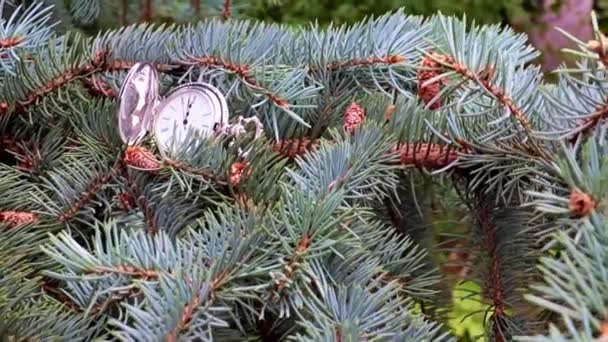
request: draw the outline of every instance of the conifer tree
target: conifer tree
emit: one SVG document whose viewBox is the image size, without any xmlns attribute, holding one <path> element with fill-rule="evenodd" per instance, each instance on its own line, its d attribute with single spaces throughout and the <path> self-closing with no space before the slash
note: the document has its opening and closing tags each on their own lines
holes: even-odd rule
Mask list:
<svg viewBox="0 0 608 342">
<path fill-rule="evenodd" d="M 560 70 L 558 83 L 545 82 L 540 68 L 532 63 L 539 53 L 509 27 L 466 25 L 466 20 L 439 14 L 426 18 L 396 11 L 349 26 L 291 28 L 239 18 L 215 16 L 180 25 L 135 24 L 93 35 L 55 31 L 52 8 L 36 1 L 2 14 L 0 44 L 0 336 L 7 340 L 244 341 L 454 341 L 458 338 L 448 327 L 451 277 L 442 269 L 459 265 L 468 280 L 478 283 L 486 306 L 483 337 L 491 341 L 601 341 L 608 338 L 608 231 L 605 212 L 608 163 L 606 141 L 606 87 L 607 41 L 597 28 L 595 41 L 577 42 L 578 65 Z M 134 143 L 126 143 L 118 112 L 125 97 L 121 90 L 131 70 L 148 62 L 158 74 L 157 86 L 161 97 L 186 82 L 206 82 L 226 96 L 230 128 L 244 122 L 242 134 L 189 135 L 184 149 L 166 150 L 150 132 Z M 468 230 L 447 227 L 448 236 L 436 237 L 434 215 L 438 205 L 463 212 Z M 451 253 L 468 254 L 451 266 L 441 257 Z M 3 10 L 16 4 L 1 0 Z"/>
</svg>

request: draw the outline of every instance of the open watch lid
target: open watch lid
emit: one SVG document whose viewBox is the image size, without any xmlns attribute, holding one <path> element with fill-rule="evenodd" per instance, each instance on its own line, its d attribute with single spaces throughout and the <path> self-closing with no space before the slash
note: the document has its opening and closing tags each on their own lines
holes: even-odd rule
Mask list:
<svg viewBox="0 0 608 342">
<path fill-rule="evenodd" d="M 138 143 L 150 129 L 153 121 L 154 109 L 156 103 L 159 95 L 159 78 L 156 70 L 150 63 L 136 63 L 130 70 L 125 79 L 120 90 L 118 98 L 119 103 L 118 114 L 120 135 L 124 143 L 131 145 Z"/>
</svg>

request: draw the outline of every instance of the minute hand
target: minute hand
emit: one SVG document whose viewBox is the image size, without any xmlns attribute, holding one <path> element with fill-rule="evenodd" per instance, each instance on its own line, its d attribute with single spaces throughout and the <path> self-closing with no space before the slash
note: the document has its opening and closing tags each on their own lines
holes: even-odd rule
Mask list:
<svg viewBox="0 0 608 342">
<path fill-rule="evenodd" d="M 188 97 L 187 105 L 185 109 L 185 116 L 183 119 L 183 124 L 186 125 L 187 125 L 188 121 L 188 118 L 190 113 L 190 109 L 192 105 L 193 101 L 191 96 Z"/>
</svg>

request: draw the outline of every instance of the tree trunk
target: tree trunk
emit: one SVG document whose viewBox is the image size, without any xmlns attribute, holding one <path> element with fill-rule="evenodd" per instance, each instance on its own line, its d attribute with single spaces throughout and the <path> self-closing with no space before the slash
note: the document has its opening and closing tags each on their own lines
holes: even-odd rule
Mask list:
<svg viewBox="0 0 608 342">
<path fill-rule="evenodd" d="M 200 17 L 201 7 L 201 0 L 191 0 L 191 4 L 194 10 L 197 17 Z"/>
<path fill-rule="evenodd" d="M 147 22 L 151 21 L 152 19 L 153 12 L 152 7 L 152 0 L 144 0 L 142 16 L 142 21 Z"/>
</svg>

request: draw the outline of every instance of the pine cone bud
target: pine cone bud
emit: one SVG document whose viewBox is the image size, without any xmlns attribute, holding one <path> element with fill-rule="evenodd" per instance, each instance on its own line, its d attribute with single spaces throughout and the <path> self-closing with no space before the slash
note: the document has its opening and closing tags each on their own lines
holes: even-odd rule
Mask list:
<svg viewBox="0 0 608 342">
<path fill-rule="evenodd" d="M 152 152 L 145 148 L 140 146 L 129 146 L 126 151 L 124 158 L 124 162 L 128 165 L 137 169 L 145 170 L 146 171 L 157 170 L 161 168 L 161 163 Z"/>
<path fill-rule="evenodd" d="M 27 155 L 26 155 L 19 161 L 17 165 L 19 169 L 24 170 L 31 172 L 34 172 L 36 169 L 36 163 L 31 156 Z"/>
<path fill-rule="evenodd" d="M 14 47 L 22 43 L 25 39 L 25 37 L 20 35 L 15 35 L 15 36 L 3 38 L 4 39 L 0 39 L 0 48 L 4 49 L 8 49 L 9 48 Z"/>
<path fill-rule="evenodd" d="M 352 102 L 347 108 L 345 113 L 344 128 L 346 132 L 351 134 L 362 124 L 365 119 L 365 113 L 364 109 L 355 102 Z"/>
<path fill-rule="evenodd" d="M 4 212 L 0 212 L 0 223 L 4 223 L 13 228 L 16 227 L 28 224 L 37 223 L 38 219 L 37 215 L 33 213 L 27 212 L 6 211 Z"/>
<path fill-rule="evenodd" d="M 583 217 L 589 215 L 597 206 L 597 204 L 593 198 L 589 194 L 575 190 L 571 194 L 569 200 L 569 209 L 575 216 L 579 217 Z"/>
<path fill-rule="evenodd" d="M 600 330 L 601 336 L 600 334 L 599 338 L 598 342 L 608 341 L 608 321 L 603 321 L 605 322 L 602 322 Z"/>
<path fill-rule="evenodd" d="M 7 102 L 0 102 L 0 116 L 3 115 L 7 114 L 9 110 L 9 106 Z"/>
<path fill-rule="evenodd" d="M 403 56 L 398 54 L 396 55 L 392 55 L 388 57 L 388 64 L 393 64 L 400 63 L 406 60 L 407 59 Z"/>
<path fill-rule="evenodd" d="M 444 59 L 443 56 L 432 52 L 431 55 L 424 58 L 421 63 L 421 67 L 424 68 L 419 70 L 417 74 L 418 86 L 418 95 L 425 103 L 429 103 L 440 93 L 442 84 L 445 84 L 445 80 L 438 79 L 431 83 L 426 84 L 426 82 L 440 75 L 440 70 L 434 70 L 441 68 L 441 64 L 435 60 L 439 60 Z M 429 108 L 434 110 L 440 108 L 442 104 L 440 100 L 436 100 Z"/>
<path fill-rule="evenodd" d="M 608 49 L 608 38 L 606 38 L 603 34 L 600 39 L 601 40 L 591 40 L 587 42 L 586 47 L 590 50 L 596 53 L 601 56 L 605 56 L 607 52 L 606 49 Z"/>
<path fill-rule="evenodd" d="M 38 161 L 37 156 L 40 155 L 40 149 L 35 146 L 29 146 L 22 144 L 17 144 L 14 150 L 16 159 L 18 160 L 17 166 L 20 170 L 24 170 L 30 172 L 35 172 L 38 168 Z"/>
<path fill-rule="evenodd" d="M 126 192 L 125 192 L 118 194 L 118 199 L 120 204 L 123 209 L 123 210 L 128 211 L 134 208 L 135 206 L 135 198 L 130 194 Z"/>
<path fill-rule="evenodd" d="M 229 182 L 231 186 L 235 187 L 239 186 L 239 185 L 243 179 L 247 176 L 249 164 L 248 162 L 236 162 L 231 165 L 230 169 Z"/>
</svg>

